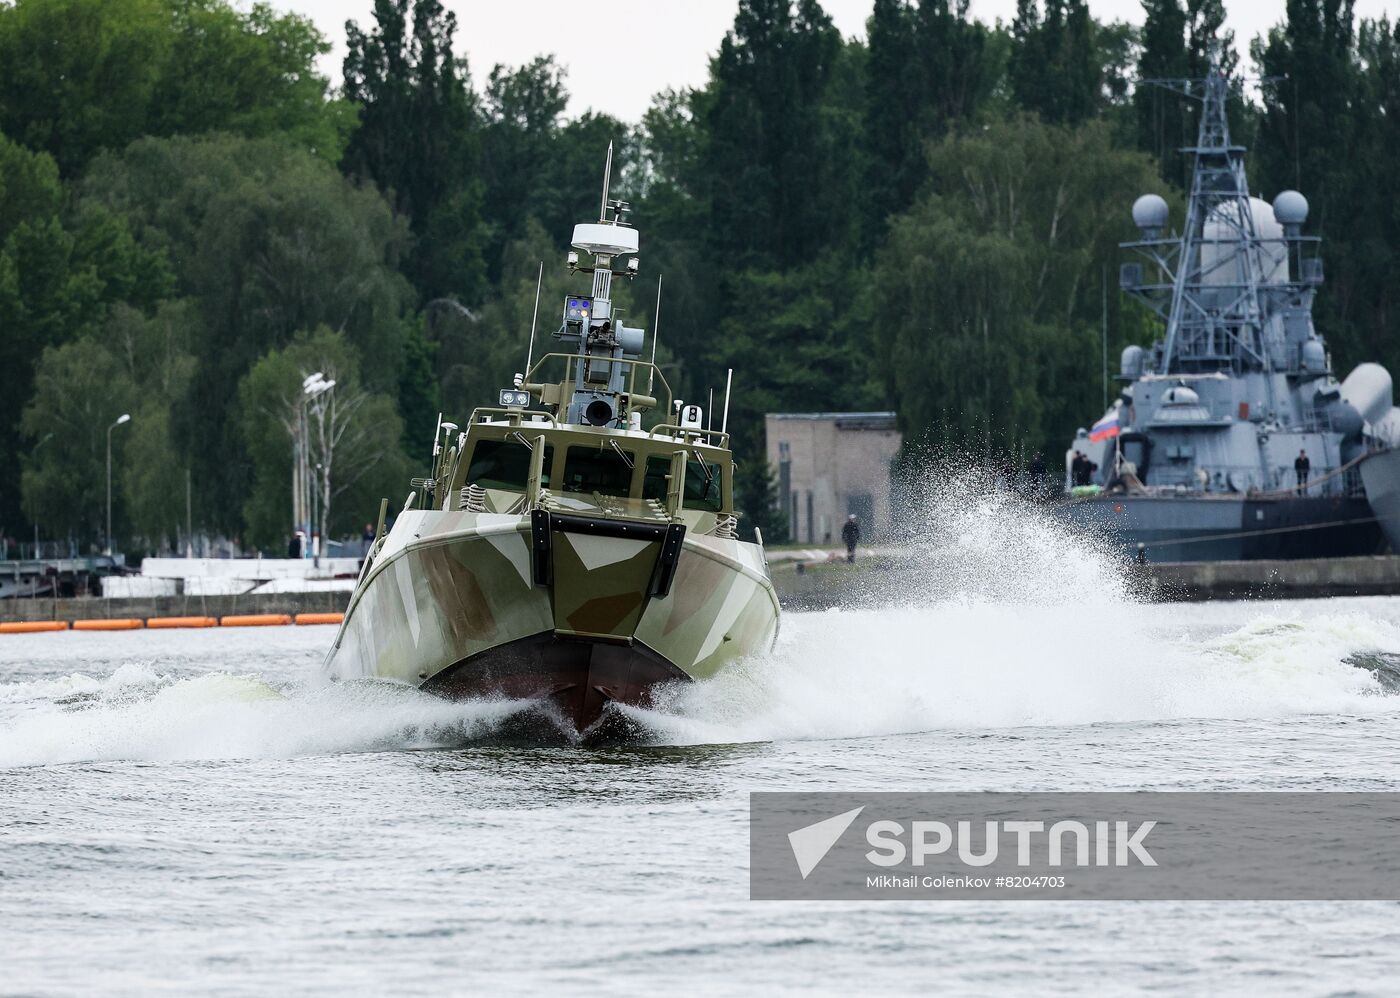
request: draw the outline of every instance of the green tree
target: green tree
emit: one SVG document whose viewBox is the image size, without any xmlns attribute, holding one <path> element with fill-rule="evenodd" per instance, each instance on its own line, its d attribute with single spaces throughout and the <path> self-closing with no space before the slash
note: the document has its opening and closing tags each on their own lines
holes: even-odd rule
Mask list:
<svg viewBox="0 0 1400 998">
<path fill-rule="evenodd" d="M 503 280 L 509 243 L 522 237 L 531 220 L 537 221 L 560 247 L 574 224 L 597 217 L 603 171 L 608 143 L 614 144 L 612 197 L 627 196 L 627 165 L 636 160 L 630 129 L 610 116 L 589 111 L 569 122 L 562 117 L 568 101 L 563 71 L 550 56 L 513 69 L 497 65 L 490 74 L 484 98 L 483 169 L 486 199 L 494 210 L 488 252 L 488 268 L 494 283 Z"/>
<path fill-rule="evenodd" d="M 533 353 L 535 361 L 560 348 L 553 335 L 561 326 L 560 308 L 566 294 L 582 292 L 587 275 L 569 275 L 562 263 L 562 254 L 541 224 L 531 218 L 521 236 L 507 245 L 503 261 L 503 274 L 494 294 L 478 311 L 444 307 L 427 313 L 427 327 L 436 355 L 443 408 L 460 424 L 476 406 L 494 405 L 498 389 L 509 386 L 514 373 L 525 373 L 537 281 L 544 263 L 538 322 Z M 625 312 L 629 290 L 620 280 L 613 285 L 616 304 Z M 424 445 L 429 443 L 430 426 L 413 428 L 413 443 Z M 557 362 L 543 377 L 563 376 Z"/>
<path fill-rule="evenodd" d="M 739 525 L 740 537 L 752 541 L 755 529 L 761 531 L 766 544 L 779 543 L 789 538 L 789 526 L 786 512 L 782 509 L 777 476 L 770 464 L 760 460 L 751 460 L 737 466 L 734 484 L 736 509 L 742 513 Z"/>
<path fill-rule="evenodd" d="M 41 446 L 23 461 L 21 488 L 25 513 L 31 523 L 41 523 L 50 536 L 63 536 L 96 544 L 105 532 L 107 430 L 120 414 L 132 412 L 139 393 L 115 354 L 94 339 L 85 337 L 59 347 L 46 347 L 36 367 L 34 392 L 20 419 L 20 431 Z M 113 437 L 113 460 L 120 463 L 126 441 L 120 429 Z M 124 510 L 118 481 L 113 492 L 114 516 L 119 523 Z"/>
<path fill-rule="evenodd" d="M 302 379 L 317 370 L 337 384 L 321 398 L 321 418 L 310 416 L 310 454 L 319 510 L 329 525 L 325 535 L 332 539 L 350 534 L 376 511 L 380 497 L 396 497 L 403 491 L 408 465 L 399 447 L 403 427 L 390 395 L 368 390 L 361 380 L 359 354 L 345 336 L 323 326 L 310 333 L 300 333 L 284 348 L 271 350 L 250 369 L 238 386 L 238 422 L 252 465 L 253 485 L 245 501 L 246 540 L 263 549 L 281 550 L 293 525 L 290 489 L 293 460 L 291 431 L 302 399 Z"/>
<path fill-rule="evenodd" d="M 880 223 L 891 213 L 909 205 L 924 175 L 920 119 L 924 101 L 923 80 L 910 71 L 917 63 L 918 51 L 914 11 L 902 0 L 876 0 L 867 27 L 869 57 L 866 78 L 866 102 L 864 128 L 868 161 L 865 181 L 871 221 Z"/>
<path fill-rule="evenodd" d="M 1140 148 L 1156 157 L 1162 177 L 1180 183 L 1183 179 L 1183 159 L 1177 150 L 1194 142 L 1193 125 L 1187 117 L 1187 100 L 1146 81 L 1187 78 L 1192 74 L 1186 44 L 1187 15 L 1180 0 L 1143 0 L 1145 16 L 1141 34 L 1142 48 L 1138 64 L 1139 81 L 1133 100 L 1137 126 L 1137 141 Z"/>
<path fill-rule="evenodd" d="M 466 63 L 451 50 L 457 19 L 436 0 L 375 0 L 373 26 L 366 32 L 354 21 L 347 22 L 347 52 L 344 62 L 344 96 L 360 106 L 360 126 L 352 139 L 342 165 L 348 174 L 372 180 L 409 220 L 416 240 L 405 271 L 425 298 L 449 296 L 476 303 L 483 295 L 483 246 L 485 234 L 480 215 L 482 189 L 477 166 L 479 138 L 477 116 Z"/>
<path fill-rule="evenodd" d="M 1351 0 L 1288 0 L 1286 22 L 1253 44 L 1254 56 L 1267 78 L 1261 85 L 1264 108 L 1259 128 L 1254 186 L 1265 193 L 1292 187 L 1305 193 L 1311 203 L 1309 228 L 1324 237 L 1323 251 L 1329 286 L 1318 298 L 1318 323 L 1344 365 L 1387 355 L 1393 330 L 1387 316 L 1368 315 L 1368 299 L 1373 300 L 1377 284 L 1390 276 L 1375 274 L 1368 255 L 1377 239 L 1376 221 L 1393 211 L 1393 204 L 1375 204 L 1366 165 L 1380 152 L 1375 145 L 1394 124 L 1377 116 L 1367 121 L 1364 71 L 1358 58 L 1356 29 Z"/>
<path fill-rule="evenodd" d="M 736 388 L 731 402 L 730 427 L 739 459 L 749 464 L 761 459 L 765 412 L 868 408 L 877 398 L 875 382 L 867 366 L 870 350 L 868 323 L 857 316 L 849 296 L 864 282 L 864 274 L 853 274 L 844 255 L 829 252 L 806 267 L 783 271 L 747 270 L 733 275 L 724 286 L 732 308 L 707 346 L 703 370 L 710 375 L 708 383 L 696 387 L 716 389 L 716 407 L 723 392 L 727 367 L 735 367 Z M 763 364 L 748 363 L 747 358 L 772 358 Z"/>
<path fill-rule="evenodd" d="M 1012 90 L 1019 105 L 1050 123 L 1076 124 L 1092 117 L 1100 106 L 1104 68 L 1099 62 L 1095 37 L 1096 27 L 1089 14 L 1086 0 L 1044 0 L 1042 12 L 1041 0 L 1017 0 L 1017 12 L 1012 27 L 1013 43 L 1009 73 Z"/>
<path fill-rule="evenodd" d="M 707 178 L 710 236 L 716 249 L 758 265 L 787 265 L 809 258 L 815 247 L 832 244 L 848 234 L 852 205 L 843 198 L 851 191 L 841 171 L 851 169 L 852 157 L 839 145 L 822 108 L 844 50 L 838 31 L 815 0 L 756 0 L 741 0 L 732 30 L 725 37 L 711 66 L 711 79 L 702 110 L 706 138 L 702 175 Z"/>
<path fill-rule="evenodd" d="M 250 478 L 243 437 L 231 415 L 237 383 L 261 355 L 286 346 L 297 331 L 326 325 L 339 331 L 367 362 L 363 375 L 367 390 L 392 394 L 399 390 L 412 320 L 408 313 L 411 291 L 398 269 L 408 228 L 375 191 L 354 185 L 324 161 L 284 143 L 222 135 L 198 138 L 142 139 L 119 155 L 100 157 L 81 187 L 85 201 L 121 212 L 146 246 L 162 249 L 177 262 L 178 294 L 196 300 L 204 332 L 191 402 L 180 410 L 175 422 L 207 501 L 205 525 L 231 532 L 239 530 Z"/>
<path fill-rule="evenodd" d="M 93 519 L 94 489 L 105 490 L 105 430 L 118 415 L 129 412 L 133 420 L 113 434 L 114 472 L 114 540 L 120 547 L 126 538 L 141 538 L 151 548 L 165 548 L 183 532 L 186 461 L 171 433 L 171 410 L 187 400 L 195 365 L 193 350 L 198 336 L 198 323 L 190 302 L 162 302 L 151 316 L 124 303 L 115 304 L 101 327 L 64 346 L 45 350 L 36 367 L 36 387 L 20 426 L 37 445 L 23 458 L 22 494 L 27 515 L 40 518 L 47 529 L 59 529 L 80 540 L 98 540 L 106 525 Z M 105 514 L 105 493 L 100 498 L 98 514 Z M 57 509 L 83 511 L 55 513 Z"/>
<path fill-rule="evenodd" d="M 34 394 L 35 368 L 45 348 L 59 346 L 98 326 L 112 301 L 128 300 L 148 309 L 170 288 L 170 276 L 161 253 L 139 247 L 122 219 L 95 204 L 61 214 L 63 194 L 53 160 L 45 154 L 33 154 L 0 136 L 0 331 L 0 426 L 12 428 L 0 436 L 0 523 L 15 524 L 20 519 L 19 457 L 25 445 L 13 428 L 20 424 L 20 413 Z"/>
<path fill-rule="evenodd" d="M 119 149 L 137 137 L 224 129 L 252 136 L 283 132 L 330 161 L 337 159 L 354 118 L 342 106 L 325 100 L 327 82 L 315 72 L 315 59 L 329 48 L 309 20 L 293 15 L 275 15 L 267 4 L 256 4 L 244 15 L 222 0 L 22 0 L 0 7 L 0 130 L 32 149 L 50 153 L 65 176 L 77 174 L 101 148 Z"/>
<path fill-rule="evenodd" d="M 894 224 L 872 274 L 870 298 L 881 305 L 881 320 L 874 322 L 880 363 L 909 441 L 924 440 L 993 458 L 1034 450 L 1047 450 L 1099 404 L 1099 339 L 1099 308 L 1105 271 L 1117 260 L 1117 241 L 1132 234 L 1125 206 L 1144 190 L 1163 189 L 1145 155 L 1113 148 L 1110 129 L 1102 122 L 1069 129 L 1022 118 L 947 139 L 931 151 L 932 190 Z M 1110 324 L 1121 348 L 1130 336 L 1146 331 L 1142 315 L 1125 311 L 1116 296 L 1110 299 Z"/>
<path fill-rule="evenodd" d="M 1190 162 L 1179 150 L 1194 145 L 1198 126 L 1197 104 L 1174 92 L 1147 82 L 1154 80 L 1203 79 L 1211 67 L 1212 49 L 1227 75 L 1233 75 L 1238 59 L 1234 49 L 1234 33 L 1224 27 L 1225 11 L 1219 0 L 1143 0 L 1145 18 L 1141 33 L 1141 50 L 1137 67 L 1139 82 L 1133 96 L 1138 147 L 1158 158 L 1161 176 L 1183 187 L 1189 183 Z M 1232 116 L 1232 129 L 1245 123 Z"/>
<path fill-rule="evenodd" d="M 532 202 L 544 188 L 544 180 L 554 150 L 553 146 L 568 99 L 563 71 L 551 57 L 542 57 L 512 70 L 497 64 L 490 73 L 484 96 L 483 172 L 487 202 L 492 206 L 491 231 L 487 258 L 491 281 L 500 280 L 504 246 L 531 217 L 541 217 Z M 601 178 L 601 161 L 595 174 Z"/>
<path fill-rule="evenodd" d="M 967 0 L 921 0 L 915 8 L 901 0 L 877 0 L 868 25 L 868 66 L 864 75 L 866 96 L 863 130 L 869 161 L 865 183 L 874 233 L 882 233 L 885 217 L 910 205 L 927 174 L 924 152 L 926 141 L 943 137 L 949 127 L 976 114 L 990 98 L 1001 71 L 985 25 L 969 20 Z"/>
<path fill-rule="evenodd" d="M 151 316 L 125 305 L 114 306 L 101 334 L 104 345 L 118 357 L 127 378 L 138 389 L 132 422 L 126 429 L 120 478 L 125 514 L 122 535 L 140 539 L 150 550 L 180 549 L 186 533 L 186 488 L 194 495 L 190 442 L 179 438 L 173 428 L 178 413 L 187 410 L 196 369 L 196 352 L 203 353 L 200 318 L 193 300 L 163 301 Z M 199 509 L 203 513 L 203 490 L 201 486 Z"/>
</svg>

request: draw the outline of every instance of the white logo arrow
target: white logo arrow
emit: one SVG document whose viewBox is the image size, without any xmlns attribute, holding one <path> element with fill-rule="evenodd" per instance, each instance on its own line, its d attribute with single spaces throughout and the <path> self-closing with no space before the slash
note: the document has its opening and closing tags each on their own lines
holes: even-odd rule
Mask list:
<svg viewBox="0 0 1400 998">
<path fill-rule="evenodd" d="M 806 879 L 864 809 L 865 805 L 788 833 L 788 838 L 802 878 Z"/>
</svg>

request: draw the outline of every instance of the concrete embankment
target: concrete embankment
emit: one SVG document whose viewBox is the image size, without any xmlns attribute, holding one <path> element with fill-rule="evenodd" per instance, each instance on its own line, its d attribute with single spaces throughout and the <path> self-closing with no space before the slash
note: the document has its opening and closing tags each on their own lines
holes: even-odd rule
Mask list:
<svg viewBox="0 0 1400 998">
<path fill-rule="evenodd" d="M 322 591 L 318 592 L 199 596 L 198 595 L 118 598 L 87 597 L 77 598 L 0 599 L 0 622 L 25 621 L 68 621 L 100 619 L 194 617 L 250 616 L 271 614 L 292 616 L 309 613 L 342 613 L 348 607 L 350 593 L 345 591 Z"/>
<path fill-rule="evenodd" d="M 1400 556 L 1314 560 L 1152 564 L 1126 566 L 1124 572 L 1132 588 L 1146 599 L 1165 602 L 1216 599 L 1271 599 L 1400 594 Z M 344 613 L 350 600 L 348 591 L 200 596 L 196 595 L 122 598 L 0 599 L 0 622 L 189 617 L 221 618 L 240 615 Z M 896 601 L 911 597 L 901 580 L 916 572 L 922 598 L 953 596 L 927 584 L 938 575 L 937 566 L 911 566 L 906 559 L 885 553 L 861 557 L 853 566 L 841 560 L 795 560 L 782 553 L 771 562 L 774 583 L 785 609 L 804 610 Z M 826 552 L 801 552 L 815 557 Z"/>
<path fill-rule="evenodd" d="M 1379 595 L 1400 595 L 1400 556 L 1300 560 L 1128 565 L 1122 570 L 1131 590 L 1144 599 L 1157 602 L 1194 601 L 1213 599 L 1276 599 Z M 955 598 L 956 583 L 948 590 L 940 588 L 937 564 L 913 563 L 905 556 L 881 554 L 858 559 L 854 566 L 840 561 L 772 562 L 772 577 L 781 601 L 786 609 L 800 610 L 899 602 L 916 596 L 910 587 L 916 587 L 919 600 Z M 993 582 L 984 595 L 993 595 L 997 587 Z"/>
<path fill-rule="evenodd" d="M 1400 556 L 1376 556 L 1330 559 L 1196 563 L 1166 563 L 1132 567 L 1130 574 L 1144 597 L 1160 601 L 1189 601 L 1211 599 L 1271 599 L 1400 594 Z"/>
</svg>

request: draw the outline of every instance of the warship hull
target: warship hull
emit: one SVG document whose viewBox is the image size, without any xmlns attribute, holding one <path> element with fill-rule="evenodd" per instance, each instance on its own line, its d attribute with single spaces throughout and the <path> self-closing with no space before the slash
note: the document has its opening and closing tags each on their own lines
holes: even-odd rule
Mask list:
<svg viewBox="0 0 1400 998">
<path fill-rule="evenodd" d="M 1112 495 L 1068 500 L 1055 505 L 1055 514 L 1072 526 L 1122 547 L 1129 556 L 1136 557 L 1140 544 L 1148 562 L 1277 560 L 1355 556 L 1377 553 L 1383 542 L 1381 531 L 1366 498 L 1333 496 L 1244 497 L 1138 496 Z"/>
<path fill-rule="evenodd" d="M 656 690 L 668 684 L 708 678 L 732 661 L 770 649 L 777 631 L 778 603 L 757 545 L 707 535 L 689 536 L 661 525 L 586 517 L 405 510 L 362 576 L 326 664 L 332 679 L 381 678 L 401 681 L 446 698 L 535 699 L 571 733 L 583 734 L 598 723 L 611 704 L 651 706 Z"/>
<path fill-rule="evenodd" d="M 1380 528 L 1394 551 L 1400 552 L 1400 450 L 1391 449 L 1373 452 L 1358 465 L 1370 504 Z"/>
</svg>

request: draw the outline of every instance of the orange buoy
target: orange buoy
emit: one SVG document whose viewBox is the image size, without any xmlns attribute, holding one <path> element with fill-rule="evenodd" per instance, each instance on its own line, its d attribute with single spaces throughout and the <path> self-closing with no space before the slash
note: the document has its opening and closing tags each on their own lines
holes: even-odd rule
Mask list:
<svg viewBox="0 0 1400 998">
<path fill-rule="evenodd" d="M 183 617 L 156 617 L 147 619 L 146 626 L 151 629 L 187 628 L 202 628 L 219 626 L 217 618 L 206 616 L 187 616 Z"/>
<path fill-rule="evenodd" d="M 19 621 L 13 622 L 0 623 L 0 633 L 29 633 L 68 630 L 69 626 L 68 621 Z"/>
<path fill-rule="evenodd" d="M 77 620 L 72 623 L 72 629 L 76 631 L 111 631 L 140 629 L 145 625 L 141 619 L 131 618 L 111 618 L 109 619 L 97 619 Z"/>
<path fill-rule="evenodd" d="M 299 625 L 334 624 L 340 624 L 343 620 L 345 614 L 336 612 L 325 612 L 321 613 L 300 613 L 295 615 L 295 623 Z"/>
<path fill-rule="evenodd" d="M 220 620 L 221 626 L 232 627 L 291 625 L 292 621 L 291 615 L 283 614 L 256 614 L 252 615 L 237 615 L 223 616 Z"/>
</svg>

